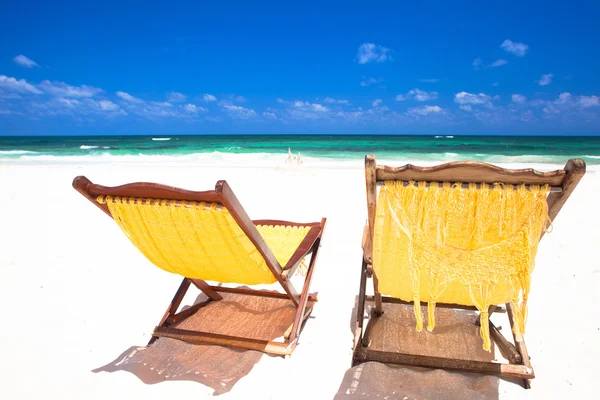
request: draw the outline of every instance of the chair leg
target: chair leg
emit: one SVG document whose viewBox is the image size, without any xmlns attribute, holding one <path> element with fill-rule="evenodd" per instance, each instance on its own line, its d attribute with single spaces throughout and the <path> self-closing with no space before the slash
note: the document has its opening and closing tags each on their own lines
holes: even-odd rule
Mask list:
<svg viewBox="0 0 600 400">
<path fill-rule="evenodd" d="M 514 334 L 514 308 L 512 303 L 506 303 L 507 311 L 515 344 L 517 350 L 521 356 L 522 363 L 531 370 L 533 375 L 533 370 L 523 336 Z M 531 388 L 531 384 L 530 379 L 524 379 L 523 384 L 524 388 L 529 389 Z"/>
<path fill-rule="evenodd" d="M 184 278 L 173 298 L 165 313 L 156 328 L 164 326 L 168 318 L 175 314 L 187 292 L 191 283 L 191 282 L 188 278 Z M 158 337 L 153 335 L 148 343 L 148 346 L 158 339 Z"/>
<path fill-rule="evenodd" d="M 309 295 L 310 286 L 314 269 L 318 255 L 320 244 L 320 238 L 315 241 L 313 245 L 313 250 L 306 276 L 302 292 L 301 292 L 299 304 L 298 304 L 292 329 L 290 335 L 290 340 L 291 342 L 297 339 L 299 335 L 300 328 L 302 324 Z"/>
<path fill-rule="evenodd" d="M 364 321 L 364 312 L 366 291 L 367 271 L 367 264 L 363 257 L 361 269 L 360 285 L 359 290 L 359 295 L 357 303 L 357 316 L 356 314 L 357 322 L 357 326 L 362 329 Z"/>
<path fill-rule="evenodd" d="M 381 316 L 384 312 L 383 313 L 382 302 L 382 296 L 378 288 L 378 279 L 374 271 L 373 270 L 373 275 L 372 275 L 374 287 L 375 307 L 375 312 L 376 316 Z"/>
</svg>

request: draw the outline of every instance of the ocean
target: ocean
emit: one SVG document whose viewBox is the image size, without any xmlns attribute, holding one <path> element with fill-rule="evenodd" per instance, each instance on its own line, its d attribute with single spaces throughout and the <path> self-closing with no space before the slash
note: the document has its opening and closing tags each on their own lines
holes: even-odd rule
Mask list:
<svg viewBox="0 0 600 400">
<path fill-rule="evenodd" d="M 388 136 L 372 135 L 368 136 L 332 135 L 206 135 L 202 136 L 104 136 L 16 137 L 0 136 L 0 163 L 11 163 L 115 161 L 177 162 L 187 164 L 234 160 L 241 162 L 252 161 L 262 161 L 266 165 L 287 160 L 289 150 L 295 163 L 299 158 L 305 164 L 318 161 L 353 161 L 362 160 L 366 154 L 375 154 L 379 159 L 396 160 L 400 163 L 443 162 L 462 160 L 473 160 L 498 163 L 564 164 L 568 158 L 581 157 L 590 165 L 600 164 L 600 137 L 482 136 Z"/>
</svg>

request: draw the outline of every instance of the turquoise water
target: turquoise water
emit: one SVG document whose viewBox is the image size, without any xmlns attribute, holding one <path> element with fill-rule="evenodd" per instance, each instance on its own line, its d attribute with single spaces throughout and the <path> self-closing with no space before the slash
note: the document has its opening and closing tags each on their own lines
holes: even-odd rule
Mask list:
<svg viewBox="0 0 600 400">
<path fill-rule="evenodd" d="M 582 157 L 589 164 L 600 164 L 600 137 L 532 137 L 430 136 L 374 136 L 276 135 L 222 136 L 138 136 L 0 137 L 0 160 L 7 162 L 21 160 L 31 161 L 73 157 L 86 157 L 90 158 L 102 156 L 160 156 L 177 157 L 194 155 L 217 156 L 239 154 L 272 155 L 285 156 L 290 148 L 294 154 L 300 152 L 303 158 L 337 159 L 361 159 L 366 154 L 376 154 L 379 159 L 400 158 L 414 160 L 448 161 L 454 159 L 468 159 L 492 162 L 564 163 L 567 158 Z"/>
</svg>

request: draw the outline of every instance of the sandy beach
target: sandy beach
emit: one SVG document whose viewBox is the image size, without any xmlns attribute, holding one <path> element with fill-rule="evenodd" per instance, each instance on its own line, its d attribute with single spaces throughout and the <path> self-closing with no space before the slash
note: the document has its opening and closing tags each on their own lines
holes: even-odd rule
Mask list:
<svg viewBox="0 0 600 400">
<path fill-rule="evenodd" d="M 316 165 L 306 162 L 302 165 L 246 165 L 225 160 L 204 164 L 91 162 L 87 163 L 44 162 L 0 164 L 0 302 L 3 306 L 3 328 L 0 333 L 2 398 L 122 399 L 203 398 L 218 394 L 221 399 L 247 399 L 420 398 L 414 388 L 420 381 L 432 390 L 443 390 L 443 381 L 453 374 L 417 374 L 413 385 L 405 385 L 403 370 L 376 365 L 350 370 L 353 334 L 351 326 L 355 297 L 358 293 L 362 230 L 367 214 L 362 160 Z M 309 223 L 327 216 L 328 222 L 311 290 L 319 293 L 319 301 L 304 329 L 294 354 L 287 359 L 250 352 L 214 352 L 238 368 L 234 375 L 214 380 L 213 386 L 189 380 L 172 380 L 148 385 L 129 372 L 92 372 L 116 361 L 133 346 L 145 346 L 181 280 L 151 265 L 130 243 L 115 224 L 70 186 L 76 175 L 84 175 L 96 183 L 112 186 L 137 181 L 156 182 L 193 190 L 211 190 L 218 179 L 227 180 L 252 219 L 279 219 Z M 489 398 L 593 398 L 600 354 L 600 269 L 594 249 L 600 244 L 598 198 L 600 182 L 596 167 L 588 167 L 588 172 L 555 221 L 553 232 L 545 236 L 540 245 L 532 285 L 526 340 L 536 374 L 531 391 L 504 380 L 487 380 Z M 197 363 L 209 365 L 218 364 L 210 355 L 199 350 Z M 476 398 L 477 387 L 465 387 L 465 398 Z M 535 165 L 544 171 L 562 166 Z M 204 368 L 203 375 L 210 380 L 211 368 Z M 509 326 L 502 321 L 505 333 Z"/>
</svg>

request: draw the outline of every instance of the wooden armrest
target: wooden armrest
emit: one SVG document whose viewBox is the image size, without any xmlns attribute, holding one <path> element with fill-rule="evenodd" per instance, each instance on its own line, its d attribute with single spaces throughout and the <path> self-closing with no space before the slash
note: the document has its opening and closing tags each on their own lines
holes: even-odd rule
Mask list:
<svg viewBox="0 0 600 400">
<path fill-rule="evenodd" d="M 303 258 L 311 252 L 315 243 L 320 237 L 324 228 L 320 226 L 313 226 L 306 235 L 283 269 L 282 276 L 286 279 L 292 275 L 300 264 Z"/>
<path fill-rule="evenodd" d="M 369 228 L 368 224 L 364 226 L 362 241 L 363 257 L 366 263 L 368 264 L 372 264 L 372 242 L 369 233 Z"/>
<path fill-rule="evenodd" d="M 279 220 L 271 220 L 264 219 L 260 220 L 253 220 L 254 225 L 277 226 L 296 226 L 303 227 L 308 226 L 310 227 L 321 226 L 321 222 L 301 223 L 287 221 Z"/>
</svg>

